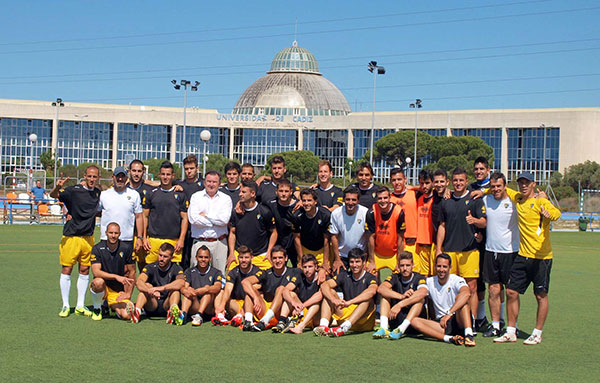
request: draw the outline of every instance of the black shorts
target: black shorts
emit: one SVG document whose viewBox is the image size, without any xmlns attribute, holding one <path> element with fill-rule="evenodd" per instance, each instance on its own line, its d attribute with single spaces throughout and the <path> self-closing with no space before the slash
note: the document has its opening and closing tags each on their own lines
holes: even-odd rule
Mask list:
<svg viewBox="0 0 600 383">
<path fill-rule="evenodd" d="M 445 335 L 453 336 L 455 335 L 459 335 L 464 336 L 464 327 L 459 324 L 457 320 L 456 315 L 453 315 L 451 319 L 447 322 L 447 325 L 445 331 Z"/>
<path fill-rule="evenodd" d="M 146 316 L 149 317 L 165 317 L 167 316 L 167 312 L 164 307 L 164 304 L 168 296 L 167 297 L 158 299 L 158 304 L 157 308 L 153 311 L 146 311 Z"/>
<path fill-rule="evenodd" d="M 484 282 L 490 284 L 501 284 L 506 285 L 508 282 L 514 260 L 518 254 L 518 252 L 510 253 L 502 253 L 486 251 L 484 254 L 483 277 Z"/>
<path fill-rule="evenodd" d="M 396 318 L 389 321 L 389 329 L 392 330 L 400 326 L 405 319 L 408 314 L 410 310 L 410 306 L 405 308 L 398 314 Z M 420 318 L 427 319 L 427 313 L 425 305 L 419 315 Z M 411 325 L 405 332 L 407 334 L 418 334 L 419 332 L 415 330 Z M 392 307 L 400 301 L 398 300 L 392 300 L 390 303 Z"/>
<path fill-rule="evenodd" d="M 537 259 L 525 257 L 517 255 L 514 260 L 511 270 L 510 277 L 507 284 L 507 288 L 516 291 L 521 294 L 525 293 L 530 283 L 534 283 L 534 293 L 547 293 L 549 290 L 550 275 L 552 264 L 552 259 Z"/>
<path fill-rule="evenodd" d="M 478 243 L 477 247 L 479 251 L 480 256 L 479 259 L 479 271 L 480 275 L 477 279 L 477 292 L 485 292 L 486 290 L 485 282 L 483 277 L 484 263 L 484 257 L 480 255 L 485 254 L 485 237 L 484 235 L 484 240 L 480 243 Z"/>
</svg>

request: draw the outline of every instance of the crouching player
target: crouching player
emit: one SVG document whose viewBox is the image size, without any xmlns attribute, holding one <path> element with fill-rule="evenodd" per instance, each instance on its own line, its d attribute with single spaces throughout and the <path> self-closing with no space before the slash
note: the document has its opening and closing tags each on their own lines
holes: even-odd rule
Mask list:
<svg viewBox="0 0 600 383">
<path fill-rule="evenodd" d="M 221 271 L 210 266 L 211 254 L 209 248 L 203 244 L 196 252 L 196 266 L 188 268 L 184 273 L 185 278 L 185 282 L 184 286 L 181 290 L 181 311 L 185 322 L 188 314 L 192 314 L 192 326 L 200 326 L 203 322 L 203 314 L 214 314 L 214 304 L 215 296 L 221 291 L 222 285 L 222 276 Z"/>
<path fill-rule="evenodd" d="M 173 256 L 175 249 L 173 245 L 166 242 L 159 247 L 158 254 L 158 261 L 147 265 L 143 268 L 136 282 L 136 286 L 139 291 L 136 302 L 135 308 L 128 306 L 128 310 L 133 323 L 138 323 L 140 319 L 142 309 L 144 309 L 147 317 L 155 316 L 160 317 L 167 316 L 166 324 L 170 324 L 174 323 L 178 325 L 183 325 L 183 316 L 178 306 L 180 298 L 180 290 L 185 285 L 185 281 L 182 268 L 177 264 L 172 262 Z"/>
<path fill-rule="evenodd" d="M 258 332 L 265 330 L 272 319 L 280 312 L 283 301 L 282 292 L 283 286 L 294 276 L 298 276 L 297 269 L 288 269 L 286 266 L 288 259 L 285 249 L 279 245 L 275 245 L 271 253 L 271 261 L 272 267 L 266 270 L 260 270 L 254 275 L 248 277 L 242 281 L 243 288 L 246 293 L 244 308 L 245 314 L 243 330 Z M 253 324 L 253 317 L 261 319 L 255 324 Z M 284 317 L 277 317 L 278 321 L 287 319 Z"/>
<path fill-rule="evenodd" d="M 230 324 L 235 327 L 239 327 L 243 322 L 244 306 L 246 295 L 242 286 L 242 281 L 248 277 L 256 274 L 260 269 L 256 266 L 252 264 L 253 255 L 252 251 L 249 247 L 242 245 L 237 249 L 239 265 L 228 272 L 224 289 L 217 296 L 215 300 L 215 316 L 210 320 L 214 325 L 221 326 Z M 226 313 L 232 318 L 231 321 L 227 321 Z"/>
<path fill-rule="evenodd" d="M 451 265 L 451 257 L 443 252 L 436 257 L 436 271 L 437 275 L 427 278 L 426 283 L 419 286 L 418 290 L 426 290 L 432 304 L 435 320 L 430 320 L 417 317 L 410 322 L 413 328 L 425 335 L 450 343 L 471 347 L 475 346 L 472 327 L 470 308 L 468 302 L 470 295 L 470 290 L 464 278 L 450 273 Z M 463 329 L 464 329 L 464 339 L 460 334 Z"/>
<path fill-rule="evenodd" d="M 321 314 L 320 325 L 312 331 L 318 336 L 342 336 L 350 330 L 358 332 L 371 331 L 375 323 L 375 309 L 374 298 L 377 292 L 377 286 L 376 277 L 365 269 L 366 254 L 363 250 L 356 248 L 348 252 L 349 272 L 342 271 L 336 276 L 322 284 L 321 289 L 324 298 L 321 305 Z M 340 325 L 334 328 L 329 328 L 330 320 L 332 316 Z M 339 286 L 344 298 L 339 297 L 336 291 Z"/>
<path fill-rule="evenodd" d="M 382 297 L 381 302 L 380 329 L 372 335 L 374 339 L 389 338 L 393 340 L 399 339 L 409 329 L 412 320 L 416 317 L 426 318 L 426 311 L 424 305 L 425 298 L 427 295 L 427 290 L 417 288 L 426 283 L 425 277 L 418 273 L 413 272 L 414 263 L 412 253 L 405 251 L 399 254 L 399 260 L 398 267 L 401 272 L 390 275 L 379 287 L 378 292 Z M 390 326 L 395 330 L 389 331 Z"/>
<path fill-rule="evenodd" d="M 106 231 L 107 239 L 101 241 L 92 248 L 91 255 L 92 270 L 94 277 L 90 289 L 94 307 L 92 319 L 97 321 L 102 319 L 101 307 L 103 299 L 107 300 L 109 307 L 115 311 L 118 317 L 125 320 L 131 319 L 126 307 L 134 305 L 130 300 L 134 286 L 136 273 L 135 268 L 135 262 L 132 257 L 133 247 L 130 242 L 119 241 L 120 233 L 120 227 L 117 223 L 113 222 L 107 225 Z"/>
<path fill-rule="evenodd" d="M 302 258 L 302 273 L 299 277 L 293 276 L 290 278 L 288 283 L 282 291 L 284 302 L 281 312 L 281 316 L 287 316 L 291 312 L 292 316 L 285 322 L 281 320 L 273 330 L 275 332 L 291 332 L 300 335 L 307 326 L 316 327 L 318 323 L 313 323 L 313 320 L 319 312 L 323 296 L 318 283 L 318 261 L 314 254 L 304 254 Z"/>
</svg>

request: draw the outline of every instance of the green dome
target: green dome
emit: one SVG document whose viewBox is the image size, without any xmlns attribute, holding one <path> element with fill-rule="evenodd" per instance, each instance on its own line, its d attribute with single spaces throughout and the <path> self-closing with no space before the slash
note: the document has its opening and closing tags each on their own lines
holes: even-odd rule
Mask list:
<svg viewBox="0 0 600 383">
<path fill-rule="evenodd" d="M 312 53 L 306 49 L 298 47 L 295 40 L 292 47 L 286 48 L 277 53 L 273 59 L 269 73 L 276 72 L 298 72 L 320 74 L 317 61 Z"/>
</svg>

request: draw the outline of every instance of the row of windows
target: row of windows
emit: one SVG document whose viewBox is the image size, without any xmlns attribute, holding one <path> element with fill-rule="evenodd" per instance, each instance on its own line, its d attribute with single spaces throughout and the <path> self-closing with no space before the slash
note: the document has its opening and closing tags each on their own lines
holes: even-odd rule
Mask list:
<svg viewBox="0 0 600 383">
<path fill-rule="evenodd" d="M 211 137 L 206 146 L 206 154 L 219 153 L 226 157 L 229 157 L 229 137 L 230 133 L 228 128 L 213 128 L 191 127 L 186 127 L 186 140 L 187 154 L 196 154 L 199 162 L 201 162 L 204 151 L 204 142 L 201 138 L 201 133 L 203 130 L 207 130 L 211 133 Z M 177 126 L 177 148 L 183 148 L 183 126 Z M 176 155 L 176 162 L 181 162 L 183 159 L 183 153 L 177 150 Z"/>
<path fill-rule="evenodd" d="M 472 136 L 481 138 L 484 142 L 493 148 L 494 152 L 494 163 L 490 164 L 492 168 L 500 170 L 501 166 L 502 146 L 502 128 L 492 128 L 488 129 L 484 128 L 477 128 L 473 129 L 452 129 L 452 136 Z"/>
<path fill-rule="evenodd" d="M 297 131 L 287 129 L 236 129 L 234 139 L 234 151 L 233 156 L 242 163 L 250 163 L 256 166 L 262 167 L 266 164 L 268 156 L 274 153 L 297 150 Z"/>
<path fill-rule="evenodd" d="M 337 110 L 302 108 L 278 108 L 270 107 L 266 108 L 262 107 L 257 107 L 253 108 L 234 108 L 233 114 L 240 114 L 247 115 L 251 114 L 258 115 L 280 115 L 287 116 L 285 115 L 296 116 L 342 116 L 347 115 L 347 111 Z"/>
<path fill-rule="evenodd" d="M 303 135 L 303 149 L 312 152 L 320 158 L 329 160 L 333 169 L 334 177 L 340 178 L 347 174 L 346 167 L 346 161 L 348 157 L 347 143 L 348 139 L 348 130 L 306 130 Z"/>
</svg>

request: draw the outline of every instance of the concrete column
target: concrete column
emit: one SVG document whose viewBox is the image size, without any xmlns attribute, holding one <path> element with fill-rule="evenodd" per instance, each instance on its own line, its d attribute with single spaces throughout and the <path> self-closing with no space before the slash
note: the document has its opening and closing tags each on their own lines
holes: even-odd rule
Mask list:
<svg viewBox="0 0 600 383">
<path fill-rule="evenodd" d="M 177 124 L 173 124 L 171 127 L 171 133 L 170 154 L 170 162 L 175 163 L 176 157 L 176 153 L 177 147 L 176 143 L 177 137 Z"/>
<path fill-rule="evenodd" d="M 299 151 L 303 150 L 303 127 L 298 127 L 297 129 L 298 135 L 297 150 Z"/>
<path fill-rule="evenodd" d="M 118 133 L 119 123 L 115 121 L 114 123 L 113 121 L 113 127 L 112 148 L 112 169 L 113 169 L 117 166 L 118 150 Z"/>
<path fill-rule="evenodd" d="M 232 160 L 234 159 L 234 148 L 235 130 L 236 128 L 232 126 L 229 130 L 230 130 L 229 139 L 229 159 Z"/>
<path fill-rule="evenodd" d="M 350 129 L 347 129 L 348 138 L 347 145 L 347 158 L 352 158 L 353 160 L 354 153 L 353 155 L 354 147 L 353 130 L 349 128 Z"/>
<path fill-rule="evenodd" d="M 508 179 L 508 139 L 507 128 L 503 126 L 502 128 L 501 145 L 501 171 Z"/>
</svg>

